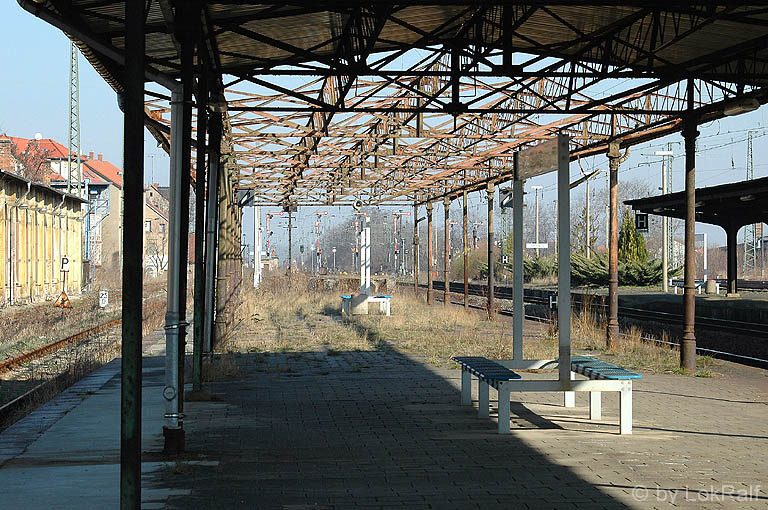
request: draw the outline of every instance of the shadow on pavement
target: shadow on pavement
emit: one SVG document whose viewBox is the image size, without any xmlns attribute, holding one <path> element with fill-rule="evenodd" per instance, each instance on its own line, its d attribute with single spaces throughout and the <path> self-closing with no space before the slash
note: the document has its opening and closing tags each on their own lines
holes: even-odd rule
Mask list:
<svg viewBox="0 0 768 510">
<path fill-rule="evenodd" d="M 351 508 L 355 507 L 440 508 L 471 508 L 493 506 L 501 508 L 561 507 L 565 504 L 624 509 L 625 505 L 514 435 L 498 436 L 495 421 L 477 418 L 475 409 L 459 406 L 458 371 L 437 370 L 386 345 L 376 351 L 347 351 L 331 355 L 321 352 L 242 355 L 243 369 L 240 379 L 206 384 L 206 390 L 220 395 L 222 402 L 185 402 L 188 459 L 196 459 L 182 468 L 155 473 L 143 482 L 146 489 L 190 490 L 189 494 L 168 498 L 168 508 Z M 560 427 L 517 404 L 511 408 L 516 417 L 543 429 Z M 551 455 L 562 459 L 558 438 L 553 438 Z"/>
</svg>

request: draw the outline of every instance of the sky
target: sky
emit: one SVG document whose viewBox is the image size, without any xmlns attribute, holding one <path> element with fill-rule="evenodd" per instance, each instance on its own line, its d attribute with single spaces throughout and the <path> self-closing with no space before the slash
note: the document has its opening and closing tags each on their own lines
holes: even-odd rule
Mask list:
<svg viewBox="0 0 768 510">
<path fill-rule="evenodd" d="M 0 18 L 3 22 L 3 29 L 0 33 L 0 63 L 4 72 L 0 87 L 0 132 L 13 136 L 32 138 L 36 132 L 65 144 L 68 138 L 68 118 L 69 40 L 57 29 L 27 13 L 12 1 L 0 2 Z M 754 160 L 755 178 L 768 175 L 767 145 L 768 123 L 768 107 L 755 112 L 725 119 L 701 126 L 697 149 L 697 186 L 709 186 L 742 180 L 746 177 L 747 130 L 754 130 Z M 118 108 L 116 95 L 81 55 L 79 60 L 81 145 L 83 152 L 102 153 L 107 160 L 122 168 L 122 115 Z M 620 180 L 646 181 L 655 189 L 661 182 L 661 159 L 653 155 L 654 151 L 666 149 L 669 142 L 676 155 L 673 171 L 673 191 L 683 190 L 684 158 L 681 134 L 676 134 L 632 148 L 630 157 L 621 167 Z M 151 135 L 145 131 L 145 182 L 168 183 L 168 157 L 157 145 Z M 542 201 L 550 204 L 556 199 L 555 177 L 551 174 L 530 180 L 527 185 L 544 185 Z M 696 232 L 707 232 L 714 244 L 724 244 L 725 236 L 721 228 L 698 224 Z M 597 168 L 608 169 L 607 157 L 603 155 L 582 160 L 581 167 L 586 171 Z M 312 210 L 303 210 L 298 223 L 301 236 L 309 232 L 315 218 Z M 329 222 L 347 220 L 353 211 L 347 208 L 329 207 Z M 470 215 L 485 215 L 480 193 L 474 193 L 470 205 Z M 244 228 L 248 243 L 252 242 L 252 216 L 249 210 L 245 215 Z M 571 166 L 572 181 L 582 175 L 579 165 L 574 162 Z M 593 180 L 594 189 L 604 187 L 605 175 Z M 576 189 L 572 196 L 584 193 L 583 185 Z"/>
<path fill-rule="evenodd" d="M 0 1 L 0 18 L 2 25 L 0 32 L 0 63 L 3 77 L 0 83 L 0 133 L 32 139 L 39 132 L 46 138 L 53 138 L 64 145 L 68 145 L 69 77 L 70 43 L 68 38 L 59 30 L 25 11 L 13 0 Z M 80 54 L 79 60 L 80 94 L 80 124 L 82 153 L 102 153 L 106 159 L 122 169 L 122 135 L 123 117 L 118 107 L 116 94 Z M 153 137 L 145 130 L 146 182 L 150 182 L 151 166 L 155 167 L 156 181 L 167 185 L 169 159 L 157 145 Z"/>
</svg>

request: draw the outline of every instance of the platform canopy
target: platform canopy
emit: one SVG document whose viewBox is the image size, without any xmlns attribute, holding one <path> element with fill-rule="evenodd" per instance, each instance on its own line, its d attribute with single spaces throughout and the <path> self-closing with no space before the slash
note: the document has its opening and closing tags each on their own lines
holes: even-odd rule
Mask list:
<svg viewBox="0 0 768 510">
<path fill-rule="evenodd" d="M 722 226 L 726 229 L 757 223 L 768 222 L 768 177 L 709 187 L 697 188 L 695 192 L 695 221 Z M 685 219 L 686 198 L 685 191 L 626 201 L 624 202 L 635 210 L 650 214 Z"/>
<path fill-rule="evenodd" d="M 257 203 L 271 205 L 344 205 L 359 199 L 368 205 L 421 203 L 483 188 L 490 182 L 511 177 L 513 152 L 560 134 L 568 135 L 572 160 L 606 152 L 611 139 L 628 146 L 678 131 L 692 104 L 699 122 L 706 122 L 735 112 L 752 109 L 768 100 L 768 12 L 762 3 L 723 1 L 582 1 L 578 0 L 482 1 L 457 0 L 351 1 L 218 1 L 180 2 L 149 0 L 146 21 L 146 79 L 172 89 L 180 82 L 182 41 L 192 36 L 198 45 L 196 70 L 205 68 L 214 107 L 228 110 L 225 145 L 238 172 L 237 187 L 254 190 Z M 120 93 L 124 82 L 124 0 L 18 0 L 21 6 L 69 34 L 108 83 Z M 146 123 L 161 144 L 168 147 L 170 116 L 169 96 L 150 86 Z"/>
</svg>

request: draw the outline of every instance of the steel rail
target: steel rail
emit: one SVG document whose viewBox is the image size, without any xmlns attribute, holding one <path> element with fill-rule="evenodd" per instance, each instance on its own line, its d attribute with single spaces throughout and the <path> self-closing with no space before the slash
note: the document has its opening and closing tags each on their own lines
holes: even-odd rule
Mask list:
<svg viewBox="0 0 768 510">
<path fill-rule="evenodd" d="M 56 351 L 69 344 L 85 339 L 102 332 L 116 327 L 122 323 L 122 318 L 118 318 L 106 322 L 57 341 L 7 360 L 0 364 L 0 374 L 13 370 L 23 364 L 37 359 Z"/>
<path fill-rule="evenodd" d="M 85 339 L 118 326 L 122 323 L 122 318 L 116 318 L 65 338 L 12 358 L 6 360 L 0 363 L 0 374 L 3 374 L 31 361 L 38 359 L 54 352 L 69 344 Z M 154 303 L 148 306 L 148 310 L 154 310 L 159 303 Z"/>
</svg>

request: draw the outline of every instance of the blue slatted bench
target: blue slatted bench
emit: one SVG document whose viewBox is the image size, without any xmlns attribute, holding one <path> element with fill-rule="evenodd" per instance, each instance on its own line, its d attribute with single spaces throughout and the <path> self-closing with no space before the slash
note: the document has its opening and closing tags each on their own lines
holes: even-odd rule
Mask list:
<svg viewBox="0 0 768 510">
<path fill-rule="evenodd" d="M 619 403 L 620 411 L 620 434 L 631 434 L 632 426 L 632 381 L 641 379 L 642 375 L 625 369 L 609 362 L 586 356 L 573 356 L 571 360 L 571 372 L 582 375 L 592 380 L 616 381 L 620 395 Z M 590 420 L 600 420 L 602 416 L 601 391 L 590 391 Z M 566 396 L 566 405 L 573 400 L 573 392 L 569 392 L 571 397 Z"/>
<path fill-rule="evenodd" d="M 492 360 L 477 356 L 468 356 L 460 357 L 456 356 L 450 359 L 459 364 L 462 370 L 461 405 L 471 405 L 471 385 L 472 375 L 478 378 L 478 416 L 482 418 L 488 418 L 490 408 L 489 399 L 489 387 L 493 386 L 497 390 L 500 382 L 522 379 L 520 375 Z"/>
<path fill-rule="evenodd" d="M 461 405 L 471 405 L 472 376 L 478 378 L 478 416 L 484 418 L 489 417 L 489 387 L 493 386 L 499 393 L 498 422 L 499 433 L 509 433 L 510 413 L 510 391 L 564 391 L 565 405 L 572 408 L 575 404 L 575 391 L 589 391 L 590 419 L 601 420 L 601 392 L 606 391 L 614 391 L 619 393 L 619 425 L 621 434 L 632 434 L 632 381 L 643 378 L 640 374 L 622 368 L 612 363 L 585 356 L 575 356 L 571 358 L 570 372 L 572 380 L 563 382 L 538 380 L 522 380 L 520 375 L 503 365 L 504 361 L 499 362 L 478 356 L 455 356 L 450 359 L 459 364 L 462 370 L 461 397 Z M 590 380 L 574 380 L 574 374 L 579 374 Z M 549 361 L 540 367 L 553 364 Z"/>
<path fill-rule="evenodd" d="M 571 371 L 585 376 L 591 379 L 614 380 L 641 379 L 642 375 L 630 371 L 608 362 L 589 357 L 581 356 L 571 357 Z"/>
</svg>

